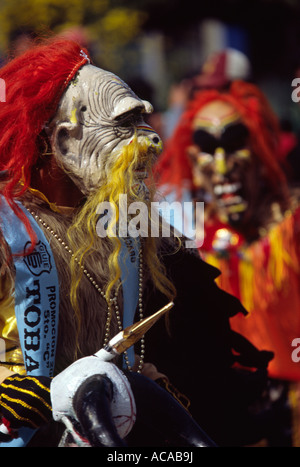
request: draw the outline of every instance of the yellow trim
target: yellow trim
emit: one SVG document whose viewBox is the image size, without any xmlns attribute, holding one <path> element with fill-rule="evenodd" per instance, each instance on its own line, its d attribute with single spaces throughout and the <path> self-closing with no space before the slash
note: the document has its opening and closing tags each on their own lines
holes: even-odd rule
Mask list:
<svg viewBox="0 0 300 467">
<path fill-rule="evenodd" d="M 35 377 L 26 376 L 26 379 L 29 380 L 34 381 L 36 385 L 48 392 L 50 393 L 50 388 L 49 388 L 41 383 L 38 379 L 34 378 Z M 8 377 L 7 379 L 11 381 L 21 381 L 25 378 L 23 378 L 16 376 L 14 377 Z"/>
<path fill-rule="evenodd" d="M 1 403 L 1 406 L 11 413 L 15 418 L 21 421 L 24 421 L 30 424 L 35 428 L 38 428 L 38 426 L 29 419 L 24 417 L 22 417 L 16 413 L 13 409 L 6 404 L 5 403 Z"/>
<path fill-rule="evenodd" d="M 50 410 L 52 410 L 51 406 L 41 397 L 31 391 L 19 388 L 16 386 L 8 384 L 10 385 L 8 385 L 4 383 L 2 383 L 2 387 L 6 388 L 10 388 L 22 393 L 27 394 L 34 398 L 38 399 L 40 401 Z M 2 394 L 1 397 L 4 397 L 4 394 Z"/>
<path fill-rule="evenodd" d="M 9 401 L 10 402 L 18 404 L 27 409 L 38 414 L 41 418 L 47 422 L 48 422 L 48 419 L 36 408 L 31 406 L 25 402 L 19 399 L 12 398 L 8 396 L 5 394 L 4 393 L 1 397 L 2 400 L 3 398 Z M 7 405 L 1 403 L 2 406 Z M 11 410 L 13 410 L 12 408 Z"/>
</svg>

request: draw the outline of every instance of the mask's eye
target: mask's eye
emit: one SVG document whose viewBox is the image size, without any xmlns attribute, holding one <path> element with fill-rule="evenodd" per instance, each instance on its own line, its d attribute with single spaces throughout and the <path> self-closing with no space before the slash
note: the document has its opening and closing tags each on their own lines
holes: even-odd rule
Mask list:
<svg viewBox="0 0 300 467">
<path fill-rule="evenodd" d="M 142 106 L 140 107 L 136 107 L 117 116 L 114 120 L 117 125 L 120 126 L 126 127 L 133 126 L 140 122 L 141 118 L 141 115 L 143 111 L 144 110 Z"/>
<path fill-rule="evenodd" d="M 246 126 L 241 123 L 236 123 L 238 124 L 231 125 L 227 127 L 221 137 L 221 147 L 225 149 L 226 153 L 230 154 L 238 150 L 243 149 L 247 147 L 249 132 Z"/>
<path fill-rule="evenodd" d="M 194 133 L 193 134 L 193 142 L 200 148 L 201 152 L 209 154 L 214 154 L 216 149 L 216 148 L 220 146 L 220 143 L 214 136 L 202 129 L 196 129 Z"/>
</svg>

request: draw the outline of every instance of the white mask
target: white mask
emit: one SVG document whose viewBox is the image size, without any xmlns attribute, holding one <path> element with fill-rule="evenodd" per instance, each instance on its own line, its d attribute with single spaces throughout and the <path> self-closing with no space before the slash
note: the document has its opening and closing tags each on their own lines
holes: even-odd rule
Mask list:
<svg viewBox="0 0 300 467">
<path fill-rule="evenodd" d="M 162 143 L 160 137 L 150 126 L 146 125 L 143 119 L 143 113 L 149 114 L 154 110 L 149 102 L 139 99 L 129 87 L 118 76 L 89 64 L 82 67 L 75 78 L 71 82 L 61 99 L 56 113 L 54 117 L 46 128 L 51 140 L 52 151 L 58 162 L 84 194 L 88 194 L 98 186 L 105 175 L 105 166 L 109 158 L 118 156 L 123 146 L 129 144 L 136 132 L 139 142 L 146 143 L 149 148 L 149 153 L 158 155 L 162 149 Z"/>
</svg>

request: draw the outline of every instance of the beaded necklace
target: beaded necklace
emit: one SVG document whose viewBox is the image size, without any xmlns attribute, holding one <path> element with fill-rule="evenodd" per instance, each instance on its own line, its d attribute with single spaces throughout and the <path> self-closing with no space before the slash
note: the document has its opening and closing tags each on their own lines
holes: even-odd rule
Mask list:
<svg viewBox="0 0 300 467">
<path fill-rule="evenodd" d="M 113 314 L 113 310 L 115 311 L 119 332 L 123 329 L 120 311 L 117 299 L 118 289 L 117 289 L 113 298 L 111 298 L 107 301 L 105 293 L 97 283 L 95 279 L 85 267 L 84 265 L 80 264 L 79 259 L 75 257 L 73 251 L 61 237 L 38 215 L 33 211 L 27 208 L 26 208 L 31 215 L 57 240 L 74 259 L 74 260 L 82 270 L 82 271 L 101 296 L 107 303 L 107 317 L 105 327 L 105 334 L 103 346 L 104 346 L 108 343 L 110 335 L 110 325 Z M 138 298 L 138 308 L 140 321 L 143 319 L 143 303 L 142 299 L 143 277 L 143 266 L 142 249 L 139 250 L 139 256 L 138 289 L 139 287 Z M 145 340 L 143 335 L 140 341 L 140 359 L 137 371 L 140 374 L 143 367 L 145 350 Z M 132 367 L 130 364 L 126 350 L 124 353 L 124 360 L 129 371 L 132 371 Z"/>
</svg>

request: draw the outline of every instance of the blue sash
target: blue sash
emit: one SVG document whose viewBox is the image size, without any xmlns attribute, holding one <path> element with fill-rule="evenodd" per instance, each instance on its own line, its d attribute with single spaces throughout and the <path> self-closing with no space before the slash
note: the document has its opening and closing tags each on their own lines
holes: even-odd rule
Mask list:
<svg viewBox="0 0 300 467">
<path fill-rule="evenodd" d="M 138 275 L 139 265 L 139 248 L 140 244 L 139 237 L 135 238 L 129 236 L 121 238 L 121 250 L 120 254 L 121 258 L 120 262 L 123 293 L 123 329 L 133 324 L 138 301 L 139 287 L 139 279 Z M 131 366 L 133 366 L 135 360 L 134 345 L 127 350 L 127 355 Z M 123 367 L 126 367 L 125 362 L 123 357 Z"/>
<path fill-rule="evenodd" d="M 13 256 L 16 276 L 15 285 L 15 311 L 19 336 L 27 375 L 38 376 L 53 376 L 55 361 L 59 305 L 59 285 L 57 272 L 50 246 L 43 232 L 33 218 L 19 202 L 19 206 L 27 216 L 37 237 L 37 244 L 29 255 Z M 31 241 L 23 223 L 15 214 L 9 206 L 3 196 L 1 196 L 0 217 L 0 227 L 13 255 L 26 252 L 31 245 Z M 18 447 L 25 446 L 34 434 L 35 430 L 25 428 L 19 431 L 20 437 L 7 443 L 0 443 L 0 447 Z"/>
</svg>

